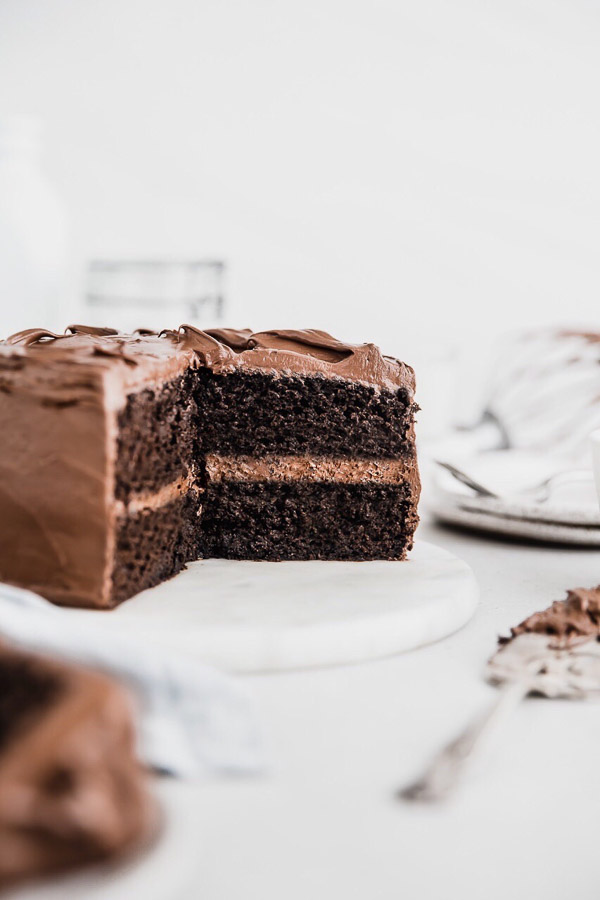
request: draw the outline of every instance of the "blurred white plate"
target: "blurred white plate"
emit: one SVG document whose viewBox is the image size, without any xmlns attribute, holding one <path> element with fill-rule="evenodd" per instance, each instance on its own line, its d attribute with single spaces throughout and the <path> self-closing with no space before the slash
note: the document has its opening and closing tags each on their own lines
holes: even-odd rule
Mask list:
<svg viewBox="0 0 600 900">
<path fill-rule="evenodd" d="M 549 497 L 542 502 L 524 491 L 551 476 L 569 469 L 569 464 L 562 460 L 537 454 L 506 450 L 480 453 L 450 460 L 453 464 L 486 487 L 501 495 L 498 499 L 479 496 L 439 466 L 435 467 L 429 507 L 440 521 L 494 533 L 560 543 L 600 546 L 600 512 L 591 469 L 587 480 L 561 481 L 553 488 Z"/>
</svg>

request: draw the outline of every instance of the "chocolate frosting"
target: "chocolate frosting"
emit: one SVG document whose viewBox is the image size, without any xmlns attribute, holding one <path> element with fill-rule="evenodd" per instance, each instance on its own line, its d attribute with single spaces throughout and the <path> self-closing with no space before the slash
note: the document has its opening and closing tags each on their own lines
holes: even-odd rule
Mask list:
<svg viewBox="0 0 600 900">
<path fill-rule="evenodd" d="M 59 686 L 57 693 L 8 739 L 0 755 L 0 889 L 19 880 L 120 856 L 150 837 L 156 824 L 156 812 L 147 789 L 145 775 L 136 757 L 131 702 L 126 690 L 105 677 L 78 666 L 69 665 L 2 645 L 0 650 L 3 663 L 15 663 L 15 679 L 22 664 L 35 668 L 39 677 Z"/>
<path fill-rule="evenodd" d="M 268 370 L 274 373 L 303 375 L 316 374 L 360 382 L 393 391 L 404 387 L 412 395 L 414 391 L 414 373 L 409 366 L 391 357 L 384 356 L 374 344 L 346 344 L 319 330 L 275 330 L 253 333 L 248 329 L 213 329 L 204 331 L 189 325 L 156 333 L 142 328 L 131 334 L 121 334 L 113 329 L 71 324 L 62 335 L 43 329 L 29 329 L 15 334 L 0 343 L 0 369 L 12 360 L 44 353 L 45 362 L 101 363 L 110 360 L 119 360 L 127 365 L 142 366 L 149 361 L 182 355 L 193 356 L 194 362 L 224 374 L 240 369 Z"/>
<path fill-rule="evenodd" d="M 239 455 L 230 457 L 217 454 L 208 454 L 205 459 L 206 471 L 212 481 L 293 481 L 300 480 L 304 482 L 333 481 L 337 483 L 356 484 L 367 482 L 371 484 L 395 484 L 408 483 L 411 493 L 416 500 L 420 485 L 416 459 L 368 459 L 275 455 L 271 454 L 257 458 Z"/>
<path fill-rule="evenodd" d="M 553 646 L 564 647 L 598 637 L 600 633 L 600 585 L 590 589 L 578 588 L 568 591 L 566 600 L 554 602 L 548 609 L 535 613 L 510 631 L 512 637 L 529 632 L 539 633 L 551 636 Z"/>
</svg>

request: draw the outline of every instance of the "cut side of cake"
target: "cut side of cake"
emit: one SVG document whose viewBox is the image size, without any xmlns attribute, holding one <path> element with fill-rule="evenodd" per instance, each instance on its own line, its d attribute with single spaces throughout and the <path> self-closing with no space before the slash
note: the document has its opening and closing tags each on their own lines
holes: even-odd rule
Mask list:
<svg viewBox="0 0 600 900">
<path fill-rule="evenodd" d="M 0 644 L 0 889 L 20 880 L 122 856 L 150 835 L 155 821 L 155 811 L 146 787 L 144 774 L 135 754 L 131 703 L 125 690 L 100 674 Z"/>
<path fill-rule="evenodd" d="M 190 326 L 161 333 L 119 334 L 111 330 L 71 326 L 63 336 L 36 330 L 19 333 L 0 344 L 0 580 L 30 588 L 60 604 L 109 607 L 177 573 L 191 560 L 210 557 L 264 560 L 341 560 L 404 559 L 413 542 L 420 486 L 414 439 L 414 375 L 409 366 L 383 355 L 373 344 L 350 345 L 319 331 L 199 330 Z"/>
</svg>

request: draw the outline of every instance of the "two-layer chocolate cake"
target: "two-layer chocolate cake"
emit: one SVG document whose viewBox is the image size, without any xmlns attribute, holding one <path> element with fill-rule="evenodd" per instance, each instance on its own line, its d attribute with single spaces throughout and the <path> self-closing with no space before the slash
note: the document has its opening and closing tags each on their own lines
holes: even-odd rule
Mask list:
<svg viewBox="0 0 600 900">
<path fill-rule="evenodd" d="M 18 333 L 0 344 L 0 580 L 29 588 L 60 604 L 108 608 L 180 571 L 189 560 L 210 557 L 262 560 L 336 559 L 341 560 L 404 559 L 412 544 L 420 488 L 414 441 L 414 373 L 407 365 L 384 355 L 372 344 L 347 345 L 320 331 L 202 331 L 189 326 L 159 334 L 142 331 L 127 336 L 108 329 L 71 326 L 63 336 L 36 329 Z"/>
</svg>

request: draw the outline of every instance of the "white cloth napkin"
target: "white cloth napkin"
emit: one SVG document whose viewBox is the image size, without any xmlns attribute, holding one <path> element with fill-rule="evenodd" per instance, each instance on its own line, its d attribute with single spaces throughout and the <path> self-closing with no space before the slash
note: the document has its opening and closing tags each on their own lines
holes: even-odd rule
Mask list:
<svg viewBox="0 0 600 900">
<path fill-rule="evenodd" d="M 28 591 L 0 583 L 0 635 L 28 649 L 91 666 L 117 678 L 132 688 L 138 700 L 139 718 L 139 753 L 150 767 L 181 777 L 190 778 L 213 773 L 258 773 L 265 768 L 264 753 L 256 715 L 249 697 L 235 679 L 190 658 L 144 645 L 141 641 L 120 637 L 96 620 L 91 625 L 70 616 L 70 611 L 56 606 Z"/>
</svg>

